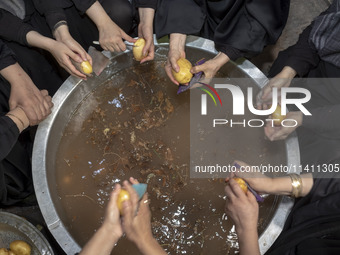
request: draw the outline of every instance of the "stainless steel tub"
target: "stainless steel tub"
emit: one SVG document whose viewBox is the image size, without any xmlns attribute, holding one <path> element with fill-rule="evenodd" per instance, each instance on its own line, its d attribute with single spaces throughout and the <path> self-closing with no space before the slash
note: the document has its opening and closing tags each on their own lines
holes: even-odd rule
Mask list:
<svg viewBox="0 0 340 255">
<path fill-rule="evenodd" d="M 60 205 L 60 199 L 55 191 L 56 187 L 55 178 L 55 165 L 57 148 L 64 129 L 76 108 L 83 99 L 97 86 L 103 82 L 112 75 L 112 68 L 117 68 L 121 70 L 132 65 L 132 57 L 126 58 L 123 64 L 116 66 L 115 59 L 125 53 L 113 54 L 105 52 L 112 60 L 112 65 L 104 70 L 102 74 L 94 79 L 89 79 L 84 86 L 79 86 L 83 81 L 71 76 L 67 79 L 55 95 L 53 99 L 54 105 L 52 114 L 44 121 L 39 126 L 36 136 L 33 153 L 33 178 L 37 199 L 44 218 L 49 229 L 57 241 L 67 254 L 74 254 L 80 251 L 80 247 L 65 227 L 62 219 L 64 213 Z M 278 236 L 283 226 L 285 220 L 293 204 L 293 200 L 288 197 L 281 197 L 274 216 L 259 239 L 261 253 L 263 253 L 268 249 Z M 253 79 L 260 88 L 268 81 L 263 73 L 247 60 L 241 60 L 236 63 L 232 63 L 228 64 L 228 73 L 233 77 L 245 77 Z M 286 151 L 286 164 L 299 165 L 299 151 L 297 139 L 295 134 L 285 141 Z M 188 37 L 187 47 L 197 48 L 208 53 L 216 53 L 213 42 L 205 39 L 194 37 Z M 156 59 L 158 53 L 165 53 L 167 44 L 156 44 Z"/>
</svg>

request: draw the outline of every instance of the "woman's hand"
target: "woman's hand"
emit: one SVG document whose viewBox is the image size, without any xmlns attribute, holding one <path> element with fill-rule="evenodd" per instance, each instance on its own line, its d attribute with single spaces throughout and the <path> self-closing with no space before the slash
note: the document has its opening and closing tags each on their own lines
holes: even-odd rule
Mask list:
<svg viewBox="0 0 340 255">
<path fill-rule="evenodd" d="M 267 122 L 267 124 L 264 129 L 266 137 L 271 141 L 282 140 L 286 139 L 286 138 L 300 126 L 302 125 L 303 117 L 303 115 L 301 111 L 295 111 L 293 112 L 288 112 L 285 118 L 286 119 L 285 124 L 285 125 L 290 127 L 278 126 L 273 126 L 271 122 Z M 296 121 L 288 121 L 288 119 L 291 119 Z"/>
<path fill-rule="evenodd" d="M 140 24 L 139 22 L 138 31 L 138 37 L 140 38 L 144 38 L 146 43 L 143 49 L 143 56 L 147 56 L 141 60 L 140 63 L 143 63 L 147 61 L 155 59 L 154 58 L 154 51 L 153 30 L 153 25 L 154 13 L 155 13 L 154 9 L 150 8 L 139 8 Z"/>
<path fill-rule="evenodd" d="M 201 65 L 195 66 L 191 69 L 191 72 L 194 73 L 194 74 L 202 71 L 204 74 L 205 78 L 209 79 L 213 78 L 219 69 L 225 64 L 229 61 L 229 57 L 223 53 L 221 52 L 219 52 L 214 58 L 207 61 Z"/>
<path fill-rule="evenodd" d="M 274 192 L 273 182 L 273 178 L 271 178 L 262 173 L 259 168 L 251 166 L 244 162 L 243 161 L 235 160 L 234 162 L 234 166 L 236 165 L 240 167 L 237 172 L 235 172 L 231 173 L 230 177 L 225 179 L 228 181 L 234 177 L 239 177 L 243 179 L 256 191 L 260 193 L 265 193 L 265 194 Z"/>
<path fill-rule="evenodd" d="M 255 197 L 249 190 L 246 194 L 242 191 L 237 182 L 231 179 L 225 189 L 226 197 L 227 195 L 225 210 L 228 216 L 232 218 L 235 224 L 235 227 L 238 238 L 240 249 L 240 254 L 260 254 L 258 242 L 257 224 L 258 220 L 259 212 L 259 207 Z"/>
<path fill-rule="evenodd" d="M 84 60 L 78 54 L 74 52 L 65 44 L 61 42 L 55 41 L 54 42 L 49 50 L 53 56 L 62 68 L 63 67 L 69 74 L 73 75 L 82 79 L 86 79 L 86 75 L 77 70 L 75 66 L 73 65 L 71 60 L 72 60 L 80 64 Z"/>
<path fill-rule="evenodd" d="M 268 109 L 271 107 L 272 103 L 272 91 L 273 87 L 278 88 L 278 94 L 280 94 L 280 89 L 283 87 L 289 87 L 293 78 L 296 76 L 296 71 L 290 67 L 289 66 L 285 66 L 282 71 L 270 80 L 262 89 L 258 94 L 257 97 L 257 108 L 260 109 Z"/>
<path fill-rule="evenodd" d="M 91 56 L 87 53 L 77 41 L 75 41 L 69 32 L 68 26 L 66 25 L 60 25 L 54 32 L 54 36 L 58 42 L 62 42 L 63 43 L 71 50 L 77 54 L 81 57 L 82 61 L 89 61 L 92 66 L 92 60 Z"/>
<path fill-rule="evenodd" d="M 172 70 L 176 71 L 174 72 L 179 72 L 179 67 L 177 63 L 177 61 L 181 58 L 185 58 L 185 47 L 186 35 L 182 34 L 175 33 L 170 35 L 169 51 L 167 61 L 165 66 L 165 70 L 167 74 L 171 81 L 177 85 L 179 85 L 179 82 L 175 80 L 174 76 L 173 78 Z"/>
<path fill-rule="evenodd" d="M 107 206 L 103 224 L 102 227 L 106 229 L 108 234 L 109 233 L 111 234 L 113 238 L 111 239 L 116 240 L 117 240 L 122 236 L 123 232 L 120 219 L 120 213 L 117 204 L 117 199 L 119 194 L 121 190 L 121 188 L 119 184 L 117 184 L 114 190 L 111 194 L 109 202 Z"/>
<path fill-rule="evenodd" d="M 123 40 L 123 39 L 132 43 L 137 41 L 128 35 L 117 25 L 110 19 L 108 22 L 99 27 L 98 26 L 99 34 L 99 42 L 101 47 L 105 50 L 107 50 L 111 52 L 121 52 L 126 50 L 126 46 Z"/>
<path fill-rule="evenodd" d="M 9 100 L 9 104 L 10 110 L 20 107 L 25 113 L 29 121 L 29 125 L 33 126 L 39 124 L 43 120 L 51 113 L 51 109 L 53 106 L 52 100 L 47 91 L 45 90 L 40 91 L 35 85 L 31 79 L 18 63 L 14 64 L 5 68 L 0 71 L 1 75 L 11 84 L 11 91 Z"/>
</svg>

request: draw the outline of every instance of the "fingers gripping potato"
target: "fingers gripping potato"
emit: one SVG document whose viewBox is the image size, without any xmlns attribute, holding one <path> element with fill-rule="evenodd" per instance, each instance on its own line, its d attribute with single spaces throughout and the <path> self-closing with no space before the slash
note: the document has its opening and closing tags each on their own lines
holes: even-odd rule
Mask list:
<svg viewBox="0 0 340 255">
<path fill-rule="evenodd" d="M 93 71 L 91 64 L 90 65 L 89 61 L 84 61 L 80 64 L 82 72 L 88 75 L 92 73 Z"/>
<path fill-rule="evenodd" d="M 275 126 L 280 126 L 282 121 L 284 120 L 286 116 L 285 115 L 281 115 L 281 106 L 279 105 L 278 104 L 276 110 L 272 113 L 271 117 L 274 121 L 273 122 Z"/>
<path fill-rule="evenodd" d="M 143 38 L 139 38 L 134 44 L 133 49 L 133 55 L 135 59 L 135 60 L 140 61 L 147 56 L 145 55 L 143 55 L 143 50 L 146 42 L 145 41 Z"/>
<path fill-rule="evenodd" d="M 178 65 L 180 69 L 179 72 L 174 72 L 176 71 L 172 70 L 172 73 L 176 81 L 177 81 L 181 84 L 185 84 L 189 82 L 193 76 L 193 75 L 190 71 L 191 67 L 192 69 L 192 65 L 187 59 L 183 58 L 180 58 L 177 62 Z"/>
<path fill-rule="evenodd" d="M 117 201 L 117 205 L 121 215 L 123 214 L 123 202 L 130 199 L 130 195 L 128 191 L 124 189 L 121 189 L 120 193 L 119 193 Z"/>
<path fill-rule="evenodd" d="M 20 240 L 17 240 L 10 243 L 10 250 L 16 254 L 17 255 L 30 255 L 31 253 L 31 248 L 29 244 L 25 242 Z"/>
<path fill-rule="evenodd" d="M 248 187 L 246 183 L 243 179 L 238 177 L 234 177 L 233 179 L 238 183 L 240 187 L 246 195 L 248 188 Z"/>
</svg>

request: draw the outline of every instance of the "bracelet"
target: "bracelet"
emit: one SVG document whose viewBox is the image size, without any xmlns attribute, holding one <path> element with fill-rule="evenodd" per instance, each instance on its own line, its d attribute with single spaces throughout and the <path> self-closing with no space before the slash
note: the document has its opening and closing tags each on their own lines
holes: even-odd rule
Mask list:
<svg viewBox="0 0 340 255">
<path fill-rule="evenodd" d="M 302 186 L 302 180 L 300 175 L 296 174 L 289 174 L 289 175 L 291 179 L 291 183 L 292 187 L 291 195 L 296 198 L 301 196 L 303 184 Z"/>
<path fill-rule="evenodd" d="M 25 124 L 24 123 L 20 118 L 13 114 L 9 113 L 5 114 L 8 116 L 11 116 L 16 119 L 21 123 L 23 129 L 25 129 Z"/>
<path fill-rule="evenodd" d="M 63 25 L 67 25 L 67 21 L 63 20 L 62 20 L 58 22 L 54 25 L 53 30 L 53 35 L 56 30 L 58 28 Z"/>
</svg>

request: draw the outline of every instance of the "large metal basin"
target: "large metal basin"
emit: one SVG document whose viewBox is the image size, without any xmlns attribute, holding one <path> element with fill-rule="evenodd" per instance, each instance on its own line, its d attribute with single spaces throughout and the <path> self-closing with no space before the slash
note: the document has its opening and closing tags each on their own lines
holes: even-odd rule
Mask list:
<svg viewBox="0 0 340 255">
<path fill-rule="evenodd" d="M 33 180 L 37 198 L 41 211 L 49 229 L 57 241 L 67 254 L 74 254 L 80 251 L 81 248 L 67 229 L 63 220 L 65 213 L 60 205 L 60 199 L 56 191 L 55 169 L 56 155 L 57 149 L 64 129 L 75 110 L 88 94 L 110 77 L 114 71 L 123 69 L 132 65 L 132 58 L 126 58 L 126 62 L 117 64 L 115 59 L 125 53 L 116 54 L 107 53 L 112 59 L 112 63 L 110 67 L 104 70 L 102 74 L 94 79 L 89 79 L 84 86 L 78 86 L 82 81 L 73 77 L 69 77 L 60 88 L 53 98 L 54 106 L 52 114 L 43 122 L 39 126 L 36 136 L 33 153 Z M 283 196 L 277 199 L 279 200 L 274 215 L 259 239 L 260 249 L 263 254 L 270 247 L 279 234 L 283 226 L 285 220 L 292 206 L 293 202 L 291 198 Z M 259 87 L 263 87 L 267 80 L 263 73 L 247 60 L 242 60 L 236 63 L 232 62 L 227 65 L 228 73 L 231 77 L 244 77 L 253 79 Z M 289 165 L 299 165 L 299 150 L 296 136 L 294 135 L 285 141 L 286 163 Z M 187 45 L 189 50 L 190 47 L 199 49 L 203 52 L 216 53 L 213 42 L 205 39 L 194 37 L 189 37 Z M 160 52 L 165 52 L 167 44 L 158 44 L 155 48 Z"/>
</svg>

